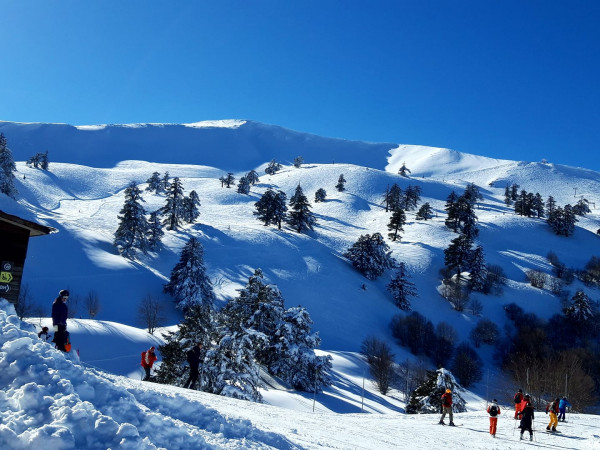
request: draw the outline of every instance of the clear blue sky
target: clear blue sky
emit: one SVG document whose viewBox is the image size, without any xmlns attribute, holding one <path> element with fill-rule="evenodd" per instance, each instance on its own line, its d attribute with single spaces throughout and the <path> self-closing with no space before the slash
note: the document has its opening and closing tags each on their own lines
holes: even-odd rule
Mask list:
<svg viewBox="0 0 600 450">
<path fill-rule="evenodd" d="M 598 145 L 600 136 L 600 0 L 498 0 L 294 1 L 278 0 L 148 1 L 0 0 L 0 120 L 31 122 L 58 122 L 78 124 L 158 122 L 181 123 L 227 118 L 250 119 L 326 136 L 361 140 L 439 146 L 498 158 L 563 163 L 600 170 Z"/>
</svg>

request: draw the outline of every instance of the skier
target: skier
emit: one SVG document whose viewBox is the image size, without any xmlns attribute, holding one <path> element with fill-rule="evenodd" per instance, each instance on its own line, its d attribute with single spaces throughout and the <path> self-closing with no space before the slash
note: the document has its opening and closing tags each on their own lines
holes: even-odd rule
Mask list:
<svg viewBox="0 0 600 450">
<path fill-rule="evenodd" d="M 155 348 L 153 345 L 149 350 L 141 353 L 141 365 L 145 371 L 145 376 L 143 381 L 150 381 L 150 372 L 153 365 L 157 358 L 155 354 Z"/>
<path fill-rule="evenodd" d="M 561 399 L 557 398 L 555 400 L 549 403 L 546 407 L 546 413 L 550 415 L 550 422 L 546 428 L 547 432 L 548 431 L 556 432 L 556 427 L 558 423 L 559 405 Z"/>
<path fill-rule="evenodd" d="M 199 372 L 200 355 L 202 347 L 202 343 L 198 341 L 197 345 L 187 352 L 187 360 L 190 366 L 190 375 L 188 379 L 182 387 L 187 388 L 193 389 L 196 382 L 198 378 Z"/>
<path fill-rule="evenodd" d="M 501 412 L 500 408 L 497 403 L 497 399 L 493 399 L 492 404 L 488 406 L 487 411 L 489 415 L 490 427 L 490 433 L 495 439 L 498 418 L 497 417 Z"/>
<path fill-rule="evenodd" d="M 514 414 L 515 421 L 518 417 L 518 413 L 522 411 L 525 406 L 525 404 L 521 405 L 524 399 L 523 397 L 523 393 L 522 389 L 519 389 L 517 393 L 514 395 L 515 411 L 515 416 Z"/>
<path fill-rule="evenodd" d="M 520 426 L 521 430 L 520 435 L 520 439 L 523 440 L 523 435 L 525 431 L 529 431 L 530 437 L 530 441 L 534 440 L 533 439 L 533 434 L 532 425 L 534 418 L 534 408 L 529 400 L 529 396 L 526 396 L 524 400 L 525 406 L 522 411 L 518 412 L 518 416 L 522 416 Z"/>
<path fill-rule="evenodd" d="M 53 328 L 55 333 L 53 341 L 57 349 L 66 352 L 65 344 L 68 342 L 68 334 L 66 330 L 67 326 L 68 311 L 68 307 L 66 303 L 69 297 L 69 290 L 60 290 L 58 296 L 54 301 L 52 307 L 52 314 Z"/>
<path fill-rule="evenodd" d="M 441 395 L 442 401 L 442 416 L 438 424 L 445 425 L 444 420 L 445 415 L 448 414 L 450 419 L 449 426 L 456 426 L 453 422 L 452 401 L 452 394 L 450 389 L 446 389 L 445 393 Z"/>
<path fill-rule="evenodd" d="M 559 405 L 559 412 L 558 421 L 562 421 L 565 422 L 565 418 L 566 408 L 571 406 L 566 397 L 564 397 L 560 400 Z"/>
</svg>

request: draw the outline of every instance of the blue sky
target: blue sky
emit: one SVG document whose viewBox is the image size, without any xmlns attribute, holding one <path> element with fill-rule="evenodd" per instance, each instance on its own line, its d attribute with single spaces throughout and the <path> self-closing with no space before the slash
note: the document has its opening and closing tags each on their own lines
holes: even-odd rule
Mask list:
<svg viewBox="0 0 600 450">
<path fill-rule="evenodd" d="M 2 60 L 0 72 L 0 120 L 81 124 L 156 122 L 184 123 L 212 119 L 250 119 L 326 136 L 372 141 L 439 146 L 498 158 L 563 163 L 600 170 L 597 147 L 600 140 L 600 57 L 600 1 L 505 0 L 398 1 L 197 1 L 179 2 L 133 1 L 61 2 L 0 0 L 0 41 Z"/>
</svg>

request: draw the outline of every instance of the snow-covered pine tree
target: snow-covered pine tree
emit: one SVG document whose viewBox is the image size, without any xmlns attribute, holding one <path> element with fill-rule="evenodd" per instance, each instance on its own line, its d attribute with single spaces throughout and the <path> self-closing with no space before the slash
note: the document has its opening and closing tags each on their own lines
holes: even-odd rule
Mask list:
<svg viewBox="0 0 600 450">
<path fill-rule="evenodd" d="M 415 209 L 418 205 L 421 199 L 421 190 L 420 186 L 415 186 L 409 185 L 406 189 L 403 196 L 402 195 L 401 208 L 407 211 L 411 211 Z"/>
<path fill-rule="evenodd" d="M 40 164 L 40 168 L 43 170 L 49 170 L 49 162 L 48 155 L 48 151 L 47 149 L 44 153 L 40 153 L 40 158 L 39 162 Z"/>
<path fill-rule="evenodd" d="M 555 209 L 556 207 L 556 203 L 555 199 L 551 196 L 549 196 L 546 203 L 546 212 L 548 217 L 550 216 Z"/>
<path fill-rule="evenodd" d="M 265 173 L 269 174 L 267 175 L 272 175 L 279 171 L 282 167 L 280 163 L 279 163 L 274 159 L 270 161 L 265 169 Z"/>
<path fill-rule="evenodd" d="M 147 241 L 149 250 L 155 251 L 160 249 L 163 235 L 164 237 L 164 232 L 162 229 L 162 225 L 159 216 L 158 211 L 153 211 L 155 212 L 150 213 L 150 217 L 148 223 Z"/>
<path fill-rule="evenodd" d="M 219 339 L 216 314 L 211 305 L 207 304 L 200 304 L 190 307 L 186 312 L 184 318 L 178 327 L 177 331 L 167 332 L 164 344 L 158 348 L 162 358 L 162 362 L 156 373 L 156 378 L 159 383 L 182 386 L 189 375 L 189 367 L 186 363 L 187 351 L 191 349 L 199 342 L 203 345 L 203 354 L 211 349 Z M 198 388 L 202 390 L 202 385 Z"/>
<path fill-rule="evenodd" d="M 293 164 L 295 168 L 300 168 L 304 161 L 302 156 L 298 156 L 294 159 L 294 163 Z"/>
<path fill-rule="evenodd" d="M 404 177 L 408 177 L 408 174 L 411 173 L 410 169 L 407 168 L 405 163 L 403 161 L 403 163 L 398 172 L 398 174 Z"/>
<path fill-rule="evenodd" d="M 390 221 L 387 226 L 387 227 L 390 232 L 388 236 L 393 242 L 400 238 L 399 233 L 404 231 L 403 226 L 406 222 L 406 215 L 402 209 L 396 209 L 392 214 Z"/>
<path fill-rule="evenodd" d="M 401 207 L 402 199 L 401 201 L 403 195 L 402 190 L 395 182 L 389 189 L 386 189 L 386 193 L 384 195 L 384 200 L 386 207 L 386 212 L 395 210 Z"/>
<path fill-rule="evenodd" d="M 148 185 L 145 190 L 150 192 L 154 192 L 158 194 L 162 192 L 164 192 L 164 188 L 163 181 L 162 182 L 160 176 L 159 172 L 153 172 L 153 173 L 145 182 L 149 184 Z"/>
<path fill-rule="evenodd" d="M 565 309 L 565 315 L 573 320 L 577 323 L 582 323 L 587 321 L 594 316 L 591 300 L 583 290 L 578 290 L 574 295 L 571 300 L 571 305 Z"/>
<path fill-rule="evenodd" d="M 344 254 L 352 263 L 354 267 L 362 273 L 368 280 L 374 280 L 385 272 L 387 269 L 395 267 L 395 261 L 391 256 L 391 252 L 383 237 L 379 232 L 378 233 L 362 235 L 358 239 Z"/>
<path fill-rule="evenodd" d="M 581 198 L 572 209 L 574 214 L 581 216 L 585 216 L 586 214 L 591 213 L 588 200 L 584 198 Z"/>
<path fill-rule="evenodd" d="M 542 196 L 538 193 L 536 193 L 533 200 L 532 205 L 532 209 L 535 214 L 537 218 L 541 218 L 545 217 L 544 202 Z"/>
<path fill-rule="evenodd" d="M 176 307 L 185 311 L 194 306 L 201 304 L 213 305 L 215 298 L 211 282 L 206 273 L 206 269 L 204 263 L 204 251 L 201 243 L 196 237 L 191 237 L 182 250 L 179 261 L 172 270 L 169 281 L 164 287 L 164 292 L 169 294 L 175 298 Z"/>
<path fill-rule="evenodd" d="M 18 192 L 15 186 L 15 179 L 14 172 L 16 172 L 16 165 L 11 151 L 7 145 L 7 141 L 3 133 L 0 133 L 0 193 L 4 194 L 11 198 L 15 199 Z"/>
<path fill-rule="evenodd" d="M 184 197 L 182 207 L 182 212 L 181 216 L 184 221 L 188 223 L 194 223 L 200 215 L 198 208 L 202 205 L 201 204 L 199 197 L 195 190 L 192 190 L 188 196 L 189 197 Z"/>
<path fill-rule="evenodd" d="M 443 368 L 433 371 L 427 371 L 427 380 L 414 390 L 407 405 L 406 410 L 406 414 L 440 414 L 442 400 L 440 396 L 449 388 L 452 392 L 453 405 L 452 406 L 453 412 L 466 412 L 466 403 L 460 394 L 465 394 L 465 390 L 460 386 L 451 372 Z"/>
<path fill-rule="evenodd" d="M 162 192 L 166 192 L 168 191 L 171 184 L 169 172 L 167 171 L 166 171 L 162 179 Z"/>
<path fill-rule="evenodd" d="M 400 262 L 397 267 L 396 273 L 389 284 L 387 286 L 387 290 L 391 292 L 395 302 L 396 306 L 402 310 L 407 311 L 411 311 L 411 304 L 410 297 L 418 297 L 416 286 L 409 280 L 410 276 L 408 273 L 404 262 Z"/>
<path fill-rule="evenodd" d="M 316 223 L 316 219 L 310 208 L 311 206 L 300 185 L 298 185 L 293 196 L 290 198 L 288 215 L 287 220 L 288 225 L 300 233 L 306 230 L 313 230 L 313 227 Z"/>
<path fill-rule="evenodd" d="M 321 344 L 317 333 L 311 333 L 312 321 L 308 312 L 304 307 L 298 307 L 288 308 L 285 312 L 274 339 L 275 349 L 279 357 L 269 365 L 269 373 L 279 377 L 288 382 L 297 390 L 312 391 L 321 391 L 322 387 L 331 384 L 331 377 L 332 359 L 329 355 L 317 356 L 314 350 Z"/>
<path fill-rule="evenodd" d="M 119 223 L 118 227 L 114 234 L 114 244 L 117 248 L 120 254 L 128 258 L 134 258 L 137 249 L 145 254 L 149 248 L 147 237 L 149 226 L 148 222 L 145 216 L 146 212 L 140 202 L 144 201 L 141 196 L 141 192 L 136 182 L 132 181 L 124 191 L 125 197 L 124 205 L 118 217 Z"/>
<path fill-rule="evenodd" d="M 260 377 L 260 367 L 257 363 L 255 356 L 255 350 L 263 347 L 267 340 L 264 334 L 253 330 L 241 329 L 237 331 L 230 332 L 226 329 L 222 329 L 217 345 L 206 353 L 202 375 L 203 381 L 202 390 L 218 395 L 258 402 L 262 401 L 262 397 L 258 389 L 262 383 Z"/>
<path fill-rule="evenodd" d="M 175 177 L 166 191 L 166 202 L 165 206 L 159 209 L 160 215 L 164 217 L 163 224 L 166 226 L 167 230 L 173 230 L 178 228 L 182 219 L 183 208 L 184 204 L 184 198 L 183 188 L 179 178 Z"/>
<path fill-rule="evenodd" d="M 415 218 L 417 219 L 415 220 L 425 220 L 425 221 L 430 219 L 433 218 L 433 210 L 428 202 L 425 202 L 421 207 L 417 213 Z"/>
<path fill-rule="evenodd" d="M 340 174 L 338 181 L 335 187 L 339 192 L 343 192 L 345 191 L 345 187 L 346 179 L 345 179 L 343 174 Z"/>
<path fill-rule="evenodd" d="M 259 176 L 257 172 L 254 170 L 252 170 L 246 174 L 246 177 L 249 182 L 251 185 L 255 185 L 259 180 Z"/>
<path fill-rule="evenodd" d="M 250 191 L 250 182 L 249 182 L 247 177 L 245 176 L 241 176 L 238 182 L 238 187 L 237 191 L 238 193 L 248 195 Z"/>
<path fill-rule="evenodd" d="M 315 203 L 320 202 L 324 202 L 326 198 L 326 194 L 327 196 L 325 189 L 321 188 L 319 188 L 315 193 Z"/>
</svg>

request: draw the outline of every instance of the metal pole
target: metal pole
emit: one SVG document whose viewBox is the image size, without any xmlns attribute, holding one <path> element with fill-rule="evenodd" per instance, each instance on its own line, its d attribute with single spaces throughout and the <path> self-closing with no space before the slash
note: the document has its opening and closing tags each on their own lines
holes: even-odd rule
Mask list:
<svg viewBox="0 0 600 450">
<path fill-rule="evenodd" d="M 568 373 L 565 373 L 565 391 L 564 395 L 567 399 L 568 397 Z"/>
<path fill-rule="evenodd" d="M 315 410 L 316 397 L 317 387 L 317 372 L 315 368 L 315 381 L 314 388 L 313 405 L 313 413 Z"/>
<path fill-rule="evenodd" d="M 363 379 L 361 397 L 361 412 L 363 412 L 364 408 L 364 395 L 365 377 L 365 372 L 363 368 Z"/>
</svg>

